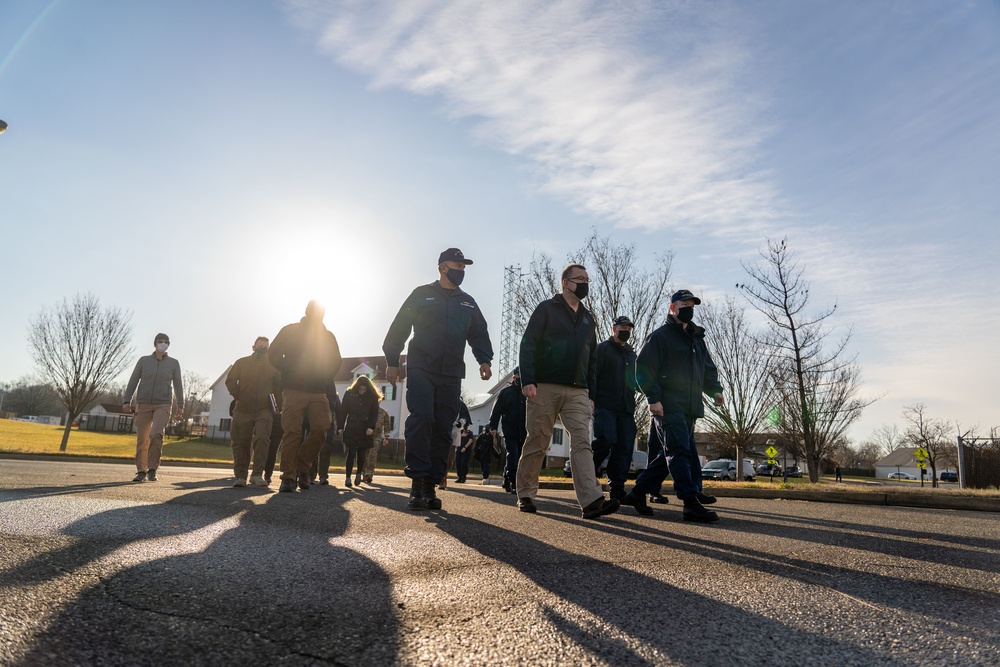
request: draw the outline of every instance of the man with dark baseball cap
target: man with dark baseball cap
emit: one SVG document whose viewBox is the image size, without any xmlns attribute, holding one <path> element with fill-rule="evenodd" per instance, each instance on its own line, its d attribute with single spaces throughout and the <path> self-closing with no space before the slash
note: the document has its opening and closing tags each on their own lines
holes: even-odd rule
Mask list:
<svg viewBox="0 0 1000 667">
<path fill-rule="evenodd" d="M 669 472 L 673 479 L 676 496 L 684 503 L 683 519 L 706 523 L 718 520 L 718 515 L 703 506 L 716 502 L 715 497 L 703 493 L 700 461 L 696 447 L 694 434 L 695 420 L 704 416 L 703 393 L 713 397 L 717 405 L 723 405 L 723 388 L 719 382 L 717 370 L 705 343 L 705 330 L 693 323 L 694 307 L 702 302 L 691 291 L 681 289 L 672 295 L 668 320 L 647 338 L 638 354 L 636 369 L 637 382 L 647 399 L 652 418 L 650 439 L 657 438 L 661 447 L 651 447 L 650 452 L 656 450 L 646 469 L 638 475 L 635 486 L 622 500 L 623 504 L 631 505 L 641 514 L 649 515 L 654 512 L 646 503 L 646 494 L 659 492 L 660 486 Z"/>
<path fill-rule="evenodd" d="M 404 426 L 406 475 L 411 478 L 411 492 L 408 507 L 413 510 L 440 509 L 441 501 L 436 496 L 436 485 L 445 476 L 452 439 L 452 428 L 460 408 L 461 381 L 465 376 L 464 354 L 467 341 L 479 365 L 480 378 L 487 381 L 492 375 L 490 363 L 494 355 L 486 321 L 475 300 L 460 288 L 465 276 L 465 267 L 474 263 L 457 248 L 448 248 L 438 255 L 438 281 L 417 287 L 405 301 L 391 325 L 383 343 L 387 379 L 394 384 L 399 377 L 400 356 L 411 333 L 406 362 L 406 402 L 410 412 Z"/>
</svg>

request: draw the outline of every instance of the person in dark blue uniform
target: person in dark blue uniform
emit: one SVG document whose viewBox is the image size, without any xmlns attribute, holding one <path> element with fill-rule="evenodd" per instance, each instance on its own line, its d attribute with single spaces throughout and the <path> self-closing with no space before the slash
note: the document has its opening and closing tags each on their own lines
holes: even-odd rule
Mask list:
<svg viewBox="0 0 1000 667">
<path fill-rule="evenodd" d="M 506 455 L 503 477 L 503 489 L 509 493 L 516 493 L 516 473 L 522 446 L 527 435 L 525 421 L 526 399 L 522 391 L 519 368 L 515 368 L 512 374 L 512 384 L 500 392 L 492 410 L 489 422 L 489 429 L 495 437 L 498 426 L 502 426 Z"/>
<path fill-rule="evenodd" d="M 694 429 L 696 419 L 704 416 L 703 393 L 713 397 L 717 405 L 724 405 L 723 389 L 718 379 L 718 372 L 705 343 L 705 330 L 693 323 L 694 307 L 702 302 L 688 290 L 679 290 L 672 295 L 669 315 L 665 324 L 654 331 L 646 340 L 638 353 L 636 371 L 637 381 L 649 404 L 652 422 L 662 448 L 638 477 L 635 486 L 621 503 L 633 506 L 640 514 L 648 515 L 654 513 L 646 503 L 646 494 L 657 492 L 668 472 L 673 477 L 675 494 L 684 503 L 683 520 L 706 522 L 718 521 L 718 515 L 703 506 L 717 501 L 715 497 L 703 493 L 700 461 L 696 447 Z"/>
<path fill-rule="evenodd" d="M 592 444 L 596 471 L 608 459 L 607 469 L 610 491 L 609 496 L 620 501 L 627 495 L 624 489 L 632 459 L 636 434 L 635 409 L 636 405 L 635 396 L 638 389 L 635 378 L 636 353 L 628 343 L 634 326 L 628 316 L 619 316 L 613 322 L 611 338 L 599 344 L 596 351 L 597 380 L 594 404 L 593 433 L 594 437 Z"/>
<path fill-rule="evenodd" d="M 387 367 L 386 378 L 394 384 L 399 377 L 399 358 L 411 333 L 407 356 L 407 407 L 410 413 L 405 422 L 405 474 L 412 479 L 409 508 L 414 510 L 439 509 L 442 503 L 436 496 L 435 487 L 445 474 L 452 441 L 452 429 L 460 409 L 461 382 L 465 375 L 464 353 L 467 342 L 479 364 L 480 378 L 487 381 L 492 375 L 491 366 L 493 351 L 485 318 L 474 299 L 460 288 L 467 265 L 473 264 L 456 248 L 449 248 L 440 254 L 438 261 L 439 278 L 436 282 L 418 287 L 409 295 L 392 322 L 383 344 Z"/>
</svg>

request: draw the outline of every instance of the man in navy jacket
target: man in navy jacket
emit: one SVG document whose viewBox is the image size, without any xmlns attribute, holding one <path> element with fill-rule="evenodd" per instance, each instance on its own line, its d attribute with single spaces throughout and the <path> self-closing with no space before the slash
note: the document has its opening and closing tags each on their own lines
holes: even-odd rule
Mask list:
<svg viewBox="0 0 1000 667">
<path fill-rule="evenodd" d="M 438 261 L 439 278 L 436 282 L 416 288 L 405 301 L 391 325 L 383 344 L 387 367 L 386 377 L 394 385 L 399 376 L 399 358 L 412 330 L 407 356 L 407 407 L 410 413 L 405 422 L 405 474 L 412 479 L 409 507 L 414 510 L 439 509 L 442 503 L 436 496 L 435 486 L 446 475 L 448 458 L 452 443 L 452 429 L 460 409 L 461 382 L 465 375 L 464 353 L 467 341 L 480 365 L 480 377 L 487 381 L 492 375 L 490 364 L 493 352 L 485 318 L 474 299 L 458 287 L 464 279 L 466 265 L 473 264 L 458 248 L 449 248 L 440 254 Z"/>
<path fill-rule="evenodd" d="M 507 453 L 503 475 L 503 489 L 510 493 L 515 493 L 516 475 L 521 449 L 526 437 L 525 415 L 526 411 L 526 401 L 520 380 L 520 368 L 515 368 L 512 374 L 512 383 L 500 392 L 492 410 L 489 422 L 489 429 L 495 437 L 498 426 L 502 426 L 505 448 Z"/>
<path fill-rule="evenodd" d="M 715 502 L 717 498 L 703 493 L 700 461 L 695 443 L 694 428 L 696 419 L 704 416 L 703 394 L 713 396 L 717 405 L 723 405 L 723 389 L 718 380 L 718 372 L 705 343 L 705 330 L 693 323 L 694 307 L 702 301 L 688 290 L 679 290 L 672 295 L 669 314 L 666 323 L 649 335 L 638 354 L 636 375 L 638 383 L 648 401 L 654 429 L 662 447 L 638 477 L 635 485 L 622 502 L 633 506 L 639 513 L 648 515 L 654 513 L 646 503 L 645 496 L 658 491 L 669 470 L 677 497 L 684 503 L 683 519 L 709 523 L 718 520 L 718 515 L 703 506 Z"/>
<path fill-rule="evenodd" d="M 619 316 L 613 322 L 611 338 L 597 345 L 596 395 L 594 402 L 593 448 L 595 467 L 598 471 L 604 460 L 608 458 L 607 471 L 611 498 L 621 500 L 626 496 L 624 488 L 632 458 L 636 433 L 635 410 L 636 405 L 635 396 L 638 389 L 635 378 L 636 353 L 628 343 L 634 326 L 628 316 Z"/>
</svg>

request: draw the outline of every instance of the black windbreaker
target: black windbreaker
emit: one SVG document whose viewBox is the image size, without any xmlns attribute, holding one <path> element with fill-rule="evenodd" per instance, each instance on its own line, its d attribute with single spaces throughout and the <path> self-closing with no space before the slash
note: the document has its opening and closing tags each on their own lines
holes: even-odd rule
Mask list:
<svg viewBox="0 0 1000 667">
<path fill-rule="evenodd" d="M 405 301 L 391 324 L 382 346 L 388 367 L 398 367 L 400 355 L 412 330 L 413 337 L 410 341 L 407 356 L 408 369 L 419 369 L 451 377 L 465 377 L 465 344 L 468 342 L 476 359 L 480 364 L 492 361 L 493 351 L 485 319 L 474 299 L 459 288 L 448 290 L 436 282 L 416 288 Z"/>
<path fill-rule="evenodd" d="M 568 305 L 562 295 L 558 294 L 551 299 L 541 302 L 532 313 L 520 344 L 519 363 L 522 386 L 543 383 L 570 385 L 587 389 L 591 400 L 595 396 L 596 349 L 596 324 L 590 311 L 580 303 L 576 312 Z"/>
<path fill-rule="evenodd" d="M 686 330 L 671 314 L 665 324 L 648 336 L 638 354 L 636 369 L 637 382 L 650 404 L 660 402 L 663 406 L 664 413 L 681 413 L 693 417 L 704 417 L 703 394 L 713 395 L 724 391 L 718 380 L 718 372 L 705 343 L 705 330 L 690 322 Z"/>
<path fill-rule="evenodd" d="M 613 340 L 605 340 L 597 346 L 596 361 L 596 393 L 594 401 L 594 409 L 604 409 L 626 414 L 633 414 L 636 406 L 635 394 L 639 389 L 635 378 L 636 362 L 636 351 L 627 343 L 623 345 Z"/>
<path fill-rule="evenodd" d="M 505 438 L 515 439 L 522 444 L 526 438 L 526 400 L 519 384 L 513 384 L 500 391 L 490 416 L 489 425 L 489 430 L 496 430 L 501 423 L 503 432 Z"/>
</svg>

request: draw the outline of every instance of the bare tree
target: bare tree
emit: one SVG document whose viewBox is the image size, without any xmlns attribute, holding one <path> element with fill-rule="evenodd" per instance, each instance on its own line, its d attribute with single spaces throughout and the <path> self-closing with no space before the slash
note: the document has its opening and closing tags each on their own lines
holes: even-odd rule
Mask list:
<svg viewBox="0 0 1000 667">
<path fill-rule="evenodd" d="M 642 264 L 635 244 L 614 244 L 610 237 L 600 236 L 593 229 L 581 248 L 567 254 L 565 264 L 578 263 L 586 267 L 591 280 L 590 292 L 584 304 L 595 315 L 598 341 L 610 338 L 613 319 L 620 315 L 627 315 L 634 323 L 633 339 L 635 347 L 664 320 L 669 301 L 668 283 L 672 269 L 673 253 L 669 251 L 655 255 L 651 265 Z M 555 266 L 551 256 L 542 253 L 533 255 L 517 301 L 520 320 L 526 324 L 538 303 L 561 292 L 561 266 Z M 637 429 L 642 443 L 649 428 L 649 415 L 646 401 L 637 401 L 636 414 Z"/>
<path fill-rule="evenodd" d="M 907 442 L 914 447 L 925 449 L 928 455 L 927 460 L 931 469 L 931 479 L 932 487 L 938 487 L 937 474 L 938 463 L 946 463 L 957 458 L 952 451 L 955 447 L 952 427 L 945 420 L 929 418 L 926 414 L 926 406 L 920 402 L 909 406 L 904 406 L 902 417 L 909 425 L 904 436 Z"/>
<path fill-rule="evenodd" d="M 66 451 L 72 423 L 126 367 L 132 351 L 130 343 L 133 333 L 131 313 L 116 307 L 101 308 L 99 299 L 91 293 L 76 295 L 71 302 L 65 301 L 51 309 L 44 308 L 29 324 L 28 338 L 33 358 L 43 381 L 51 387 L 68 414 L 59 451 Z"/>
<path fill-rule="evenodd" d="M 825 456 L 874 399 L 859 398 L 860 369 L 855 363 L 855 357 L 847 354 L 850 331 L 836 344 L 830 344 L 827 322 L 837 306 L 809 315 L 809 286 L 802 276 L 804 272 L 791 255 L 785 239 L 779 242 L 768 239 L 766 252 L 761 252 L 763 261 L 751 265 L 743 264 L 751 282 L 738 285 L 753 307 L 765 316 L 775 333 L 773 353 L 779 360 L 775 374 L 775 384 L 781 399 L 778 423 L 787 445 L 800 442 L 809 467 L 810 480 L 817 483 Z"/>
<path fill-rule="evenodd" d="M 745 308 L 729 295 L 720 305 L 705 303 L 699 309 L 700 323 L 707 331 L 706 341 L 718 370 L 726 400 L 724 406 L 716 406 L 714 401 L 705 400 L 707 428 L 723 446 L 735 449 L 735 460 L 742 461 L 744 453 L 753 445 L 755 435 L 767 431 L 770 426 L 768 416 L 778 400 L 773 382 L 775 366 L 778 359 L 773 354 L 773 335 L 770 330 L 755 331 L 746 320 Z M 742 466 L 737 464 L 737 478 L 742 480 Z"/>
<path fill-rule="evenodd" d="M 890 424 L 882 423 L 873 430 L 871 434 L 862 444 L 872 446 L 879 454 L 879 458 L 888 455 L 897 449 L 905 443 L 905 439 L 895 424 Z"/>
</svg>

